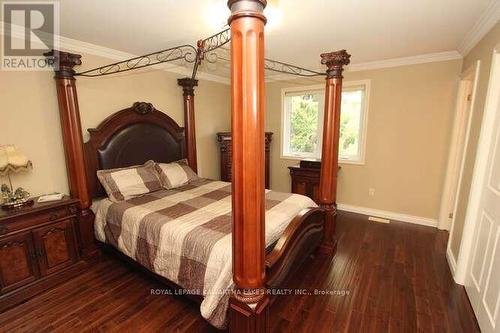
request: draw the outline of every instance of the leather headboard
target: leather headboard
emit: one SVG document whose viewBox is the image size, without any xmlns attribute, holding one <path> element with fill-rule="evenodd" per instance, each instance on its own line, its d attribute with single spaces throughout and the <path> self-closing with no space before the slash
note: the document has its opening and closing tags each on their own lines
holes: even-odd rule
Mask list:
<svg viewBox="0 0 500 333">
<path fill-rule="evenodd" d="M 106 195 L 96 176 L 96 170 L 118 168 L 142 164 L 150 159 L 159 162 L 172 162 L 186 157 L 185 148 L 184 129 L 177 124 L 174 120 L 164 113 L 155 109 L 151 103 L 137 102 L 131 107 L 120 111 L 106 118 L 97 128 L 89 129 L 90 137 L 89 141 L 85 143 L 87 174 L 89 188 L 92 198 Z"/>
</svg>

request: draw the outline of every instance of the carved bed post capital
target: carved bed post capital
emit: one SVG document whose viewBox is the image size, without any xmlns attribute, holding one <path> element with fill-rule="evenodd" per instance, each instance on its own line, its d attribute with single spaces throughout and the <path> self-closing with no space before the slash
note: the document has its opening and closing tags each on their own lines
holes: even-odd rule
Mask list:
<svg viewBox="0 0 500 333">
<path fill-rule="evenodd" d="M 328 78 L 342 78 L 343 66 L 349 65 L 351 55 L 346 52 L 346 50 L 341 50 L 337 51 L 328 53 L 324 53 L 320 55 L 321 59 L 321 63 L 326 65 L 327 69 L 326 73 Z"/>
<path fill-rule="evenodd" d="M 194 87 L 198 86 L 198 80 L 187 77 L 183 78 L 181 78 L 177 80 L 179 87 L 180 85 L 183 89 L 184 96 L 185 95 L 189 95 L 193 96 L 194 94 Z"/>
<path fill-rule="evenodd" d="M 189 166 L 197 173 L 197 160 L 196 137 L 195 117 L 194 94 L 194 89 L 198 84 L 198 80 L 187 77 L 178 79 L 178 85 L 182 87 L 183 91 L 184 111 L 184 122 L 185 132 L 186 150 L 186 154 L 188 161 Z"/>
<path fill-rule="evenodd" d="M 54 70 L 56 74 L 56 78 L 73 78 L 76 73 L 74 67 L 82 64 L 81 55 L 72 53 L 55 50 L 51 50 L 43 55 L 54 65 Z"/>
</svg>

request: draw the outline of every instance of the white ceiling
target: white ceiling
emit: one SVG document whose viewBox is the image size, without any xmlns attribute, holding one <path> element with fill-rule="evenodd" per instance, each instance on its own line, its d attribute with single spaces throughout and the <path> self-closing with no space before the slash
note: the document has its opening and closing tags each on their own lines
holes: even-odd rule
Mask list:
<svg viewBox="0 0 500 333">
<path fill-rule="evenodd" d="M 492 0 L 271 0 L 271 9 L 279 13 L 280 19 L 273 19 L 275 15 L 268 13 L 270 21 L 266 37 L 266 56 L 273 59 L 292 63 L 310 68 L 319 68 L 319 53 L 345 48 L 352 54 L 352 64 L 432 53 L 456 50 L 490 4 Z M 222 30 L 228 12 L 225 0 L 105 0 L 65 0 L 60 2 L 62 36 L 138 55 L 185 43 L 194 44 L 197 40 Z"/>
</svg>

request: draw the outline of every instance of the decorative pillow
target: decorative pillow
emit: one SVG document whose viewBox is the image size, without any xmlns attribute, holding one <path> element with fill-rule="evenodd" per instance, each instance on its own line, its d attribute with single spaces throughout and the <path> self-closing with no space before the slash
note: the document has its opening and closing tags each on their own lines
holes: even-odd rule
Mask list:
<svg viewBox="0 0 500 333">
<path fill-rule="evenodd" d="M 156 163 L 155 167 L 159 175 L 162 186 L 168 189 L 172 189 L 186 184 L 193 180 L 198 179 L 197 175 L 188 165 L 187 159 L 183 159 L 170 163 Z"/>
<path fill-rule="evenodd" d="M 154 161 L 148 161 L 142 165 L 123 168 L 101 170 L 97 171 L 97 176 L 107 193 L 110 200 L 116 202 L 125 200 L 162 189 L 161 184 L 155 169 L 155 165 Z"/>
</svg>

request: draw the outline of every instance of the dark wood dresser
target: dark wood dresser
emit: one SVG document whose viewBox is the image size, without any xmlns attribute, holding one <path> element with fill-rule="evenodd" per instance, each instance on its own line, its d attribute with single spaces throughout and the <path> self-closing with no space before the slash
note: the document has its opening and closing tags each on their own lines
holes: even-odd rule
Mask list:
<svg viewBox="0 0 500 333">
<path fill-rule="evenodd" d="M 220 161 L 220 177 L 222 181 L 231 182 L 232 176 L 232 155 L 231 132 L 218 132 L 217 135 L 217 140 L 219 144 L 221 154 Z M 265 135 L 265 187 L 269 189 L 270 179 L 270 144 L 272 140 L 273 132 L 266 132 Z"/>
<path fill-rule="evenodd" d="M 291 192 L 294 193 L 305 195 L 309 197 L 319 204 L 318 197 L 319 192 L 320 176 L 321 160 L 301 160 L 299 165 L 291 166 L 289 167 L 291 179 Z M 339 165 L 338 170 L 342 169 Z"/>
<path fill-rule="evenodd" d="M 291 192 L 308 196 L 312 199 L 318 204 L 318 198 L 320 178 L 320 172 L 321 162 L 314 160 L 301 160 L 299 165 L 291 166 L 289 167 L 291 179 Z"/>
<path fill-rule="evenodd" d="M 0 312 L 17 304 L 77 274 L 87 267 L 87 263 L 80 259 L 78 248 L 76 218 L 78 200 L 67 198 L 57 201 L 45 203 L 37 203 L 34 197 L 35 202 L 32 206 L 8 211 L 0 209 Z"/>
</svg>

